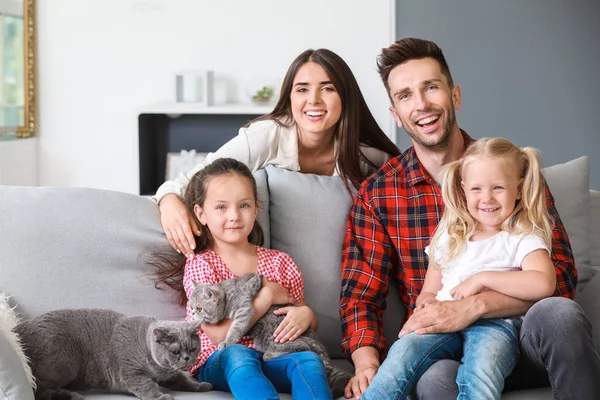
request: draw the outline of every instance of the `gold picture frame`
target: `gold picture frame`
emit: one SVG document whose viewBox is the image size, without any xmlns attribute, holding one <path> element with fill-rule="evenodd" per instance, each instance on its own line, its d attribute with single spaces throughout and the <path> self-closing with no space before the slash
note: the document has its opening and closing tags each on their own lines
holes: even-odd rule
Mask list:
<svg viewBox="0 0 600 400">
<path fill-rule="evenodd" d="M 23 0 L 24 48 L 24 63 L 25 93 L 24 116 L 24 125 L 17 127 L 17 137 L 24 138 L 35 136 L 36 130 L 36 41 L 36 26 L 35 21 L 36 9 L 35 0 Z"/>
</svg>

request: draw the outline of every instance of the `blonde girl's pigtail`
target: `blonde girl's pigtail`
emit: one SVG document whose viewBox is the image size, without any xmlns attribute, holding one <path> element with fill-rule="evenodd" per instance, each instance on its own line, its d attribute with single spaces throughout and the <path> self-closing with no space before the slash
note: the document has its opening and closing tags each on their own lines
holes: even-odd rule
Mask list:
<svg viewBox="0 0 600 400">
<path fill-rule="evenodd" d="M 442 195 L 445 205 L 445 211 L 431 240 L 430 247 L 433 251 L 439 243 L 439 240 L 444 231 L 449 235 L 448 242 L 445 246 L 446 254 L 443 254 L 443 260 L 444 264 L 456 257 L 461 252 L 465 245 L 468 233 L 471 230 L 469 222 L 471 219 L 469 216 L 465 198 L 461 184 L 461 166 L 462 160 L 458 160 L 453 162 L 446 164 L 440 173 L 439 179 L 442 185 Z"/>
<path fill-rule="evenodd" d="M 538 153 L 536 149 L 530 147 L 522 148 L 522 155 L 525 161 L 523 181 L 521 187 L 521 203 L 523 216 L 533 225 L 533 231 L 544 239 L 548 247 L 552 247 L 552 239 L 553 221 L 547 209 L 545 190 L 545 180 L 541 171 L 541 161 Z"/>
</svg>

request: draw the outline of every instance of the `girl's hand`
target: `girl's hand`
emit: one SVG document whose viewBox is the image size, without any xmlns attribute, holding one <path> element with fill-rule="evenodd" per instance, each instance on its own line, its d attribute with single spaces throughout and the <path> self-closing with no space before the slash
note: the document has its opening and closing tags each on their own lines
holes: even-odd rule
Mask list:
<svg viewBox="0 0 600 400">
<path fill-rule="evenodd" d="M 289 306 L 280 308 L 274 311 L 274 314 L 279 315 L 285 314 L 286 316 L 274 332 L 275 342 L 280 343 L 286 343 L 288 340 L 293 341 L 306 331 L 314 318 L 314 312 L 307 306 Z"/>
<path fill-rule="evenodd" d="M 297 303 L 290 295 L 286 289 L 279 283 L 271 282 L 267 280 L 267 278 L 263 276 L 262 279 L 262 285 L 264 289 L 269 291 L 271 295 L 271 305 L 284 305 Z"/>
<path fill-rule="evenodd" d="M 414 313 L 422 309 L 428 305 L 439 301 L 434 297 L 429 297 L 417 303 L 419 304 L 415 307 Z"/>
<path fill-rule="evenodd" d="M 178 252 L 183 254 L 188 258 L 194 256 L 194 249 L 196 245 L 194 234 L 200 235 L 200 231 L 191 213 L 176 194 L 171 193 L 164 196 L 159 203 L 159 208 L 161 216 L 161 223 L 164 231 L 172 247 Z"/>
<path fill-rule="evenodd" d="M 450 293 L 454 300 L 460 300 L 473 295 L 479 293 L 485 289 L 485 286 L 481 282 L 481 277 L 480 272 L 471 276 L 452 289 Z"/>
</svg>

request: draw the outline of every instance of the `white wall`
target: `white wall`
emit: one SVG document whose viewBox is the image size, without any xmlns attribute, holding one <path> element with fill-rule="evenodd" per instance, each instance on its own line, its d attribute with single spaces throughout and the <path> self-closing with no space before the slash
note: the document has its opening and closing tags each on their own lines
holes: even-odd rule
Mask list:
<svg viewBox="0 0 600 400">
<path fill-rule="evenodd" d="M 156 103 L 172 101 L 174 94 L 173 73 L 180 70 L 209 69 L 239 81 L 239 92 L 243 93 L 243 82 L 261 75 L 272 76 L 281 79 L 293 59 L 306 48 L 328 47 L 345 59 L 355 74 L 372 112 L 382 128 L 391 137 L 396 136 L 389 117 L 387 96 L 376 72 L 375 60 L 381 49 L 389 45 L 394 37 L 394 1 L 330 0 L 283 1 L 279 0 L 225 1 L 199 0 L 37 0 L 37 28 L 39 91 L 40 184 L 45 185 L 78 186 L 92 187 L 138 193 L 138 160 L 137 117 L 139 109 Z M 240 93 L 240 101 L 248 100 Z"/>
</svg>

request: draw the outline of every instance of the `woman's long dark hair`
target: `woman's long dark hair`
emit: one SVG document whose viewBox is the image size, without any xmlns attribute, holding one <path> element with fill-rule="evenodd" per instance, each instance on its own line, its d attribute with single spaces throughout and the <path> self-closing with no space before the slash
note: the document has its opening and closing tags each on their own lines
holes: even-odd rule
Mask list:
<svg viewBox="0 0 600 400">
<path fill-rule="evenodd" d="M 260 120 L 273 120 L 280 125 L 291 127 L 294 123 L 290 96 L 293 86 L 294 79 L 301 66 L 309 62 L 314 62 L 320 65 L 326 72 L 340 96 L 342 105 L 342 111 L 335 134 L 338 141 L 338 146 L 336 150 L 336 163 L 341 177 L 349 190 L 347 182 L 350 181 L 354 187 L 358 188 L 367 175 L 362 172 L 360 165 L 361 160 L 376 168 L 380 168 L 364 156 L 360 148 L 361 144 L 372 147 L 387 153 L 391 156 L 396 156 L 401 153 L 396 146 L 384 133 L 380 128 L 368 108 L 354 75 L 344 60 L 335 53 L 327 49 L 309 49 L 300 54 L 292 63 L 287 72 L 282 85 L 279 99 L 272 112 L 251 121 L 248 125 Z"/>
<path fill-rule="evenodd" d="M 208 183 L 212 178 L 230 173 L 234 173 L 246 178 L 250 181 L 253 189 L 254 198 L 257 199 L 257 187 L 256 182 L 249 168 L 243 163 L 231 158 L 220 158 L 206 166 L 195 174 L 186 187 L 182 201 L 189 210 L 201 232 L 199 236 L 195 235 L 196 248 L 193 253 L 197 254 L 213 247 L 213 238 L 208 228 L 199 222 L 194 212 L 194 205 L 202 207 L 206 198 Z M 185 255 L 178 253 L 170 247 L 170 251 L 156 252 L 151 255 L 148 263 L 157 267 L 155 282 L 155 287 L 160 290 L 162 283 L 181 293 L 179 305 L 186 305 L 187 299 L 183 284 L 183 279 L 186 261 Z M 249 242 L 256 245 L 262 246 L 264 242 L 264 235 L 259 223 L 255 221 L 253 228 L 248 237 Z"/>
</svg>

